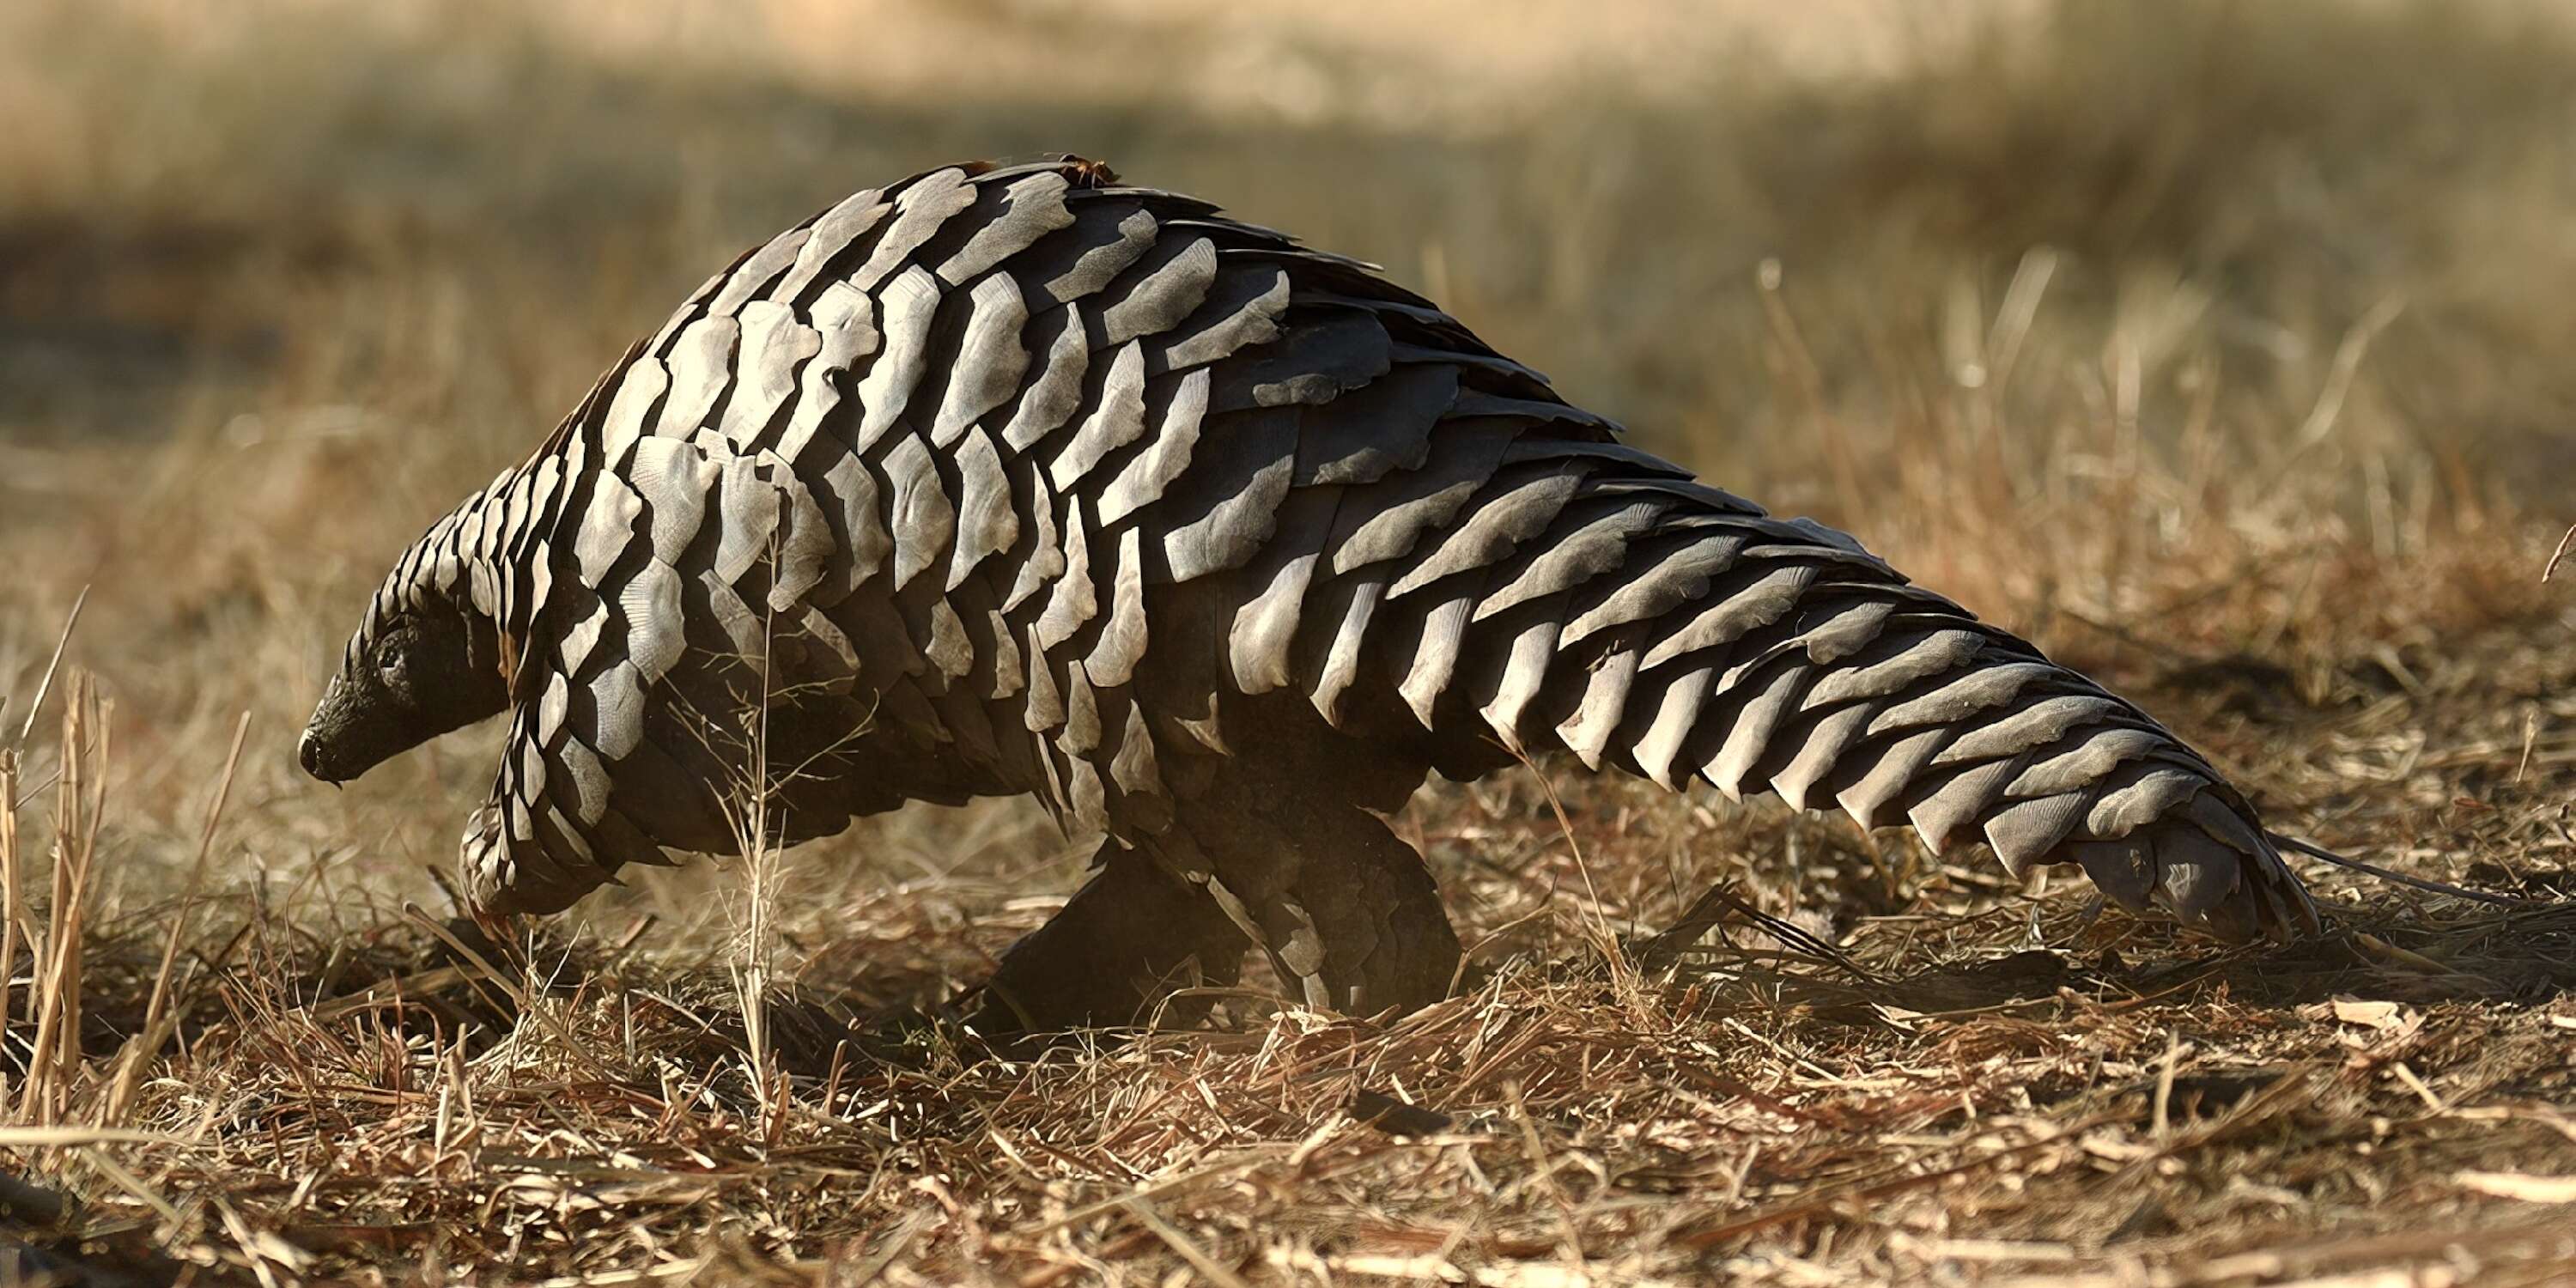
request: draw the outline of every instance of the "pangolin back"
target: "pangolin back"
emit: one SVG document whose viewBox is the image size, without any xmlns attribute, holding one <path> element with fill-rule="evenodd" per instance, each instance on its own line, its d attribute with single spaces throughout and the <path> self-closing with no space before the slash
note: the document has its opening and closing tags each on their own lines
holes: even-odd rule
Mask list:
<svg viewBox="0 0 2576 1288">
<path fill-rule="evenodd" d="M 1867 827 L 1909 822 L 1933 848 L 1983 839 L 2009 868 L 2076 863 L 2112 898 L 2238 938 L 2314 925 L 2314 911 L 2247 804 L 2205 761 L 2140 710 L 1895 572 L 1850 537 L 1806 520 L 1781 520 L 1642 451 L 1431 304 L 1349 261 L 1072 160 L 1002 169 L 947 168 L 844 200 L 721 271 L 617 366 L 538 454 L 441 522 L 403 567 L 446 570 L 500 624 L 516 658 L 511 749 L 465 852 L 470 889 L 485 904 L 548 911 L 662 849 L 732 850 L 743 765 L 761 765 L 771 833 L 792 842 L 906 800 L 1033 792 L 1063 818 L 1128 839 L 1160 832 L 1199 762 L 1280 730 L 1243 727 L 1240 697 L 1294 688 L 1335 728 L 1407 744 L 1453 774 L 1559 749 L 1675 787 L 1699 777 L 1735 797 L 1771 790 L 1795 807 L 1839 806 Z"/>
</svg>

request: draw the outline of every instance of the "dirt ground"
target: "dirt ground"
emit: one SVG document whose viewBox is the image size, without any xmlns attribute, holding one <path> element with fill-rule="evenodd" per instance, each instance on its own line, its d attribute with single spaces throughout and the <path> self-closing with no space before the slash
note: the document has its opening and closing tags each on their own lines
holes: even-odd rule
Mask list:
<svg viewBox="0 0 2576 1288">
<path fill-rule="evenodd" d="M 2576 31 L 2545 1 L 1571 3 L 1190 5 L 1173 0 L 698 4 L 25 0 L 0 8 L 0 539 L 0 1282 L 1165 1283 L 2399 1285 L 2576 1283 L 2576 586 L 2540 573 L 2575 510 Z M 1978 849 L 1933 856 L 1905 833 L 1588 775 L 1573 762 L 1422 792 L 1400 823 L 1429 854 L 1473 958 L 1455 997 L 1404 1018 L 1313 1014 L 1253 980 L 1198 1031 L 1144 1033 L 1010 1061 L 879 1021 L 947 998 L 1062 902 L 1091 848 L 1021 802 L 903 810 L 774 860 L 646 873 L 502 944 L 461 933 L 443 882 L 498 731 L 453 734 L 334 793 L 295 770 L 292 741 L 375 580 L 426 523 L 541 437 L 619 352 L 737 249 L 859 187 L 953 160 L 1075 151 L 1386 267 L 1655 449 L 1775 508 L 1851 529 L 1898 566 L 2140 700 L 2244 785 L 2275 829 L 2452 890 L 2409 888 L 2301 859 L 2331 924 L 2313 943 L 2230 952 L 2094 906 L 2080 879 L 2026 888 Z"/>
</svg>

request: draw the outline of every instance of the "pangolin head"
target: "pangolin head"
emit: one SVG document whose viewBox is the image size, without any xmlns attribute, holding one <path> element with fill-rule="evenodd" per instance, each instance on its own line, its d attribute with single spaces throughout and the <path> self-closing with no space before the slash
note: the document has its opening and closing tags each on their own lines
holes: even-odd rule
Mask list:
<svg viewBox="0 0 2576 1288">
<path fill-rule="evenodd" d="M 471 589 L 470 559 L 459 555 L 455 538 L 465 511 L 445 519 L 408 552 L 374 595 L 299 743 L 299 762 L 311 776 L 331 784 L 352 780 L 383 761 L 439 735 L 500 713 L 510 701 L 503 636 Z"/>
</svg>

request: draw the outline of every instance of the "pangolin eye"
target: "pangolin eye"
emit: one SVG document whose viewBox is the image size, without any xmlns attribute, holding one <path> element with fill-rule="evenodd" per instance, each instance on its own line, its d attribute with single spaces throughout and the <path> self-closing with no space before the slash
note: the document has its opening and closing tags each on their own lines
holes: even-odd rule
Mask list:
<svg viewBox="0 0 2576 1288">
<path fill-rule="evenodd" d="M 381 677 L 389 683 L 399 683 L 403 678 L 406 662 L 407 650 L 400 639 L 392 639 L 380 644 L 376 652 L 376 663 Z"/>
</svg>

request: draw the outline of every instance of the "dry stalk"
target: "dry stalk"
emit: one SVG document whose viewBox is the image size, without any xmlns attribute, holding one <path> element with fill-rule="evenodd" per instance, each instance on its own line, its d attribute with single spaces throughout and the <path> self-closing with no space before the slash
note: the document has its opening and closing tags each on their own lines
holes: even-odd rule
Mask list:
<svg viewBox="0 0 2576 1288">
<path fill-rule="evenodd" d="M 69 642 L 78 623 L 90 590 L 90 586 L 84 585 L 68 613 L 47 666 L 34 692 L 16 740 L 16 745 L 23 746 L 29 739 L 66 654 Z"/>
<path fill-rule="evenodd" d="M 1578 835 L 1550 776 L 1517 746 L 1511 751 L 1540 787 L 1585 884 L 1586 895 L 1593 912 L 1592 922 L 1587 928 L 1614 984 L 1622 996 L 1633 997 L 1639 980 L 1637 969 L 1629 962 L 1608 922 L 1606 910 Z"/>
<path fill-rule="evenodd" d="M 108 724 L 89 676 L 75 669 L 67 687 L 53 827 L 53 857 L 46 930 L 40 942 L 30 937 L 36 963 L 31 986 L 35 1025 L 28 1043 L 26 1073 L 10 1120 L 34 1127 L 65 1123 L 82 1067 L 80 1056 L 86 916 L 89 908 L 98 826 L 105 799 L 104 767 L 108 753 Z"/>
<path fill-rule="evenodd" d="M 170 1037 L 177 1024 L 170 1011 L 170 990 L 175 964 L 204 882 L 205 867 L 225 806 L 231 793 L 252 716 L 245 710 L 236 723 L 233 738 L 200 832 L 195 854 L 177 907 L 172 911 L 140 1031 L 128 1039 L 120 1055 L 101 1122 L 119 1121 L 129 1104 L 145 1063 Z"/>
<path fill-rule="evenodd" d="M 0 1038 L 12 1033 L 19 931 L 24 915 L 15 802 L 20 753 L 14 748 L 0 748 Z M 11 1107 L 11 1090 L 5 1069 L 0 1069 L 0 1111 Z"/>
<path fill-rule="evenodd" d="M 727 815 L 735 827 L 738 850 L 743 857 L 746 905 L 738 934 L 733 972 L 744 1032 L 746 1071 L 759 1101 L 764 1120 L 774 1129 L 787 1107 L 774 1091 L 781 1082 L 773 1065 L 768 1003 L 772 982 L 777 867 L 781 847 L 772 837 L 770 818 L 776 785 L 769 779 L 769 720 L 772 697 L 769 687 L 772 619 L 763 617 L 763 655 L 750 661 L 760 676 L 763 689 L 753 709 L 746 713 L 751 730 L 742 777 Z"/>
</svg>

